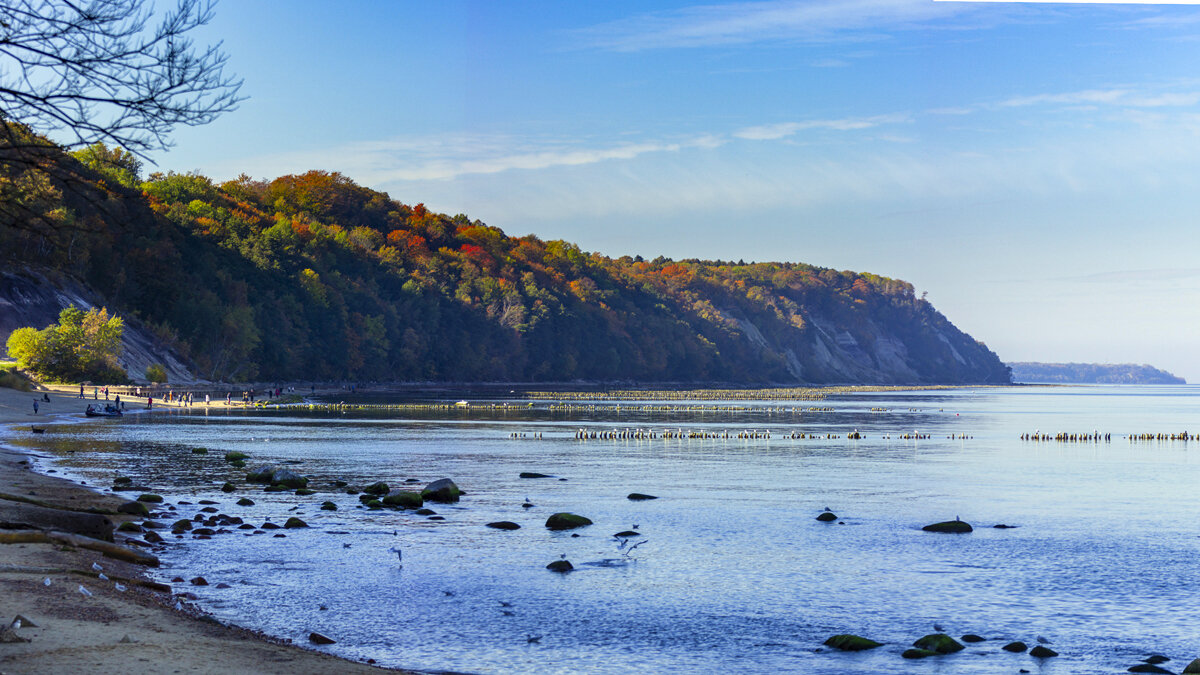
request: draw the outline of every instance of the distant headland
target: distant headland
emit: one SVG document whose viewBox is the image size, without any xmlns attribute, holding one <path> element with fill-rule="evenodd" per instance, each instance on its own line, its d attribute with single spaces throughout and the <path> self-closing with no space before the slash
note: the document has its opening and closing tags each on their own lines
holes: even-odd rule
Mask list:
<svg viewBox="0 0 1200 675">
<path fill-rule="evenodd" d="M 1163 370 L 1144 364 L 1045 363 L 1033 362 L 1013 362 L 1006 364 L 1011 368 L 1013 381 L 1020 383 L 1121 384 L 1186 384 L 1186 380 Z"/>
</svg>

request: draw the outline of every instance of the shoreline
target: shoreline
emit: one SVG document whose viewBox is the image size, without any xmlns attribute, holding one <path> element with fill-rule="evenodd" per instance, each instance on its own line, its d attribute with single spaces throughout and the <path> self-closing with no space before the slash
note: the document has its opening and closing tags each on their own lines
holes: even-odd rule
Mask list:
<svg viewBox="0 0 1200 675">
<path fill-rule="evenodd" d="M 7 627 L 19 615 L 26 624 L 10 632 L 0 628 L 0 673 L 80 672 L 103 673 L 147 672 L 333 673 L 420 672 L 385 668 L 342 658 L 234 625 L 222 624 L 183 598 L 183 591 L 152 582 L 141 565 L 106 557 L 97 551 L 54 543 L 29 541 L 22 543 L 0 543 L 0 627 Z M 35 453 L 5 443 L 9 434 L 29 433 L 29 427 L 68 423 L 63 415 L 82 412 L 77 387 L 53 387 L 27 392 L 0 388 L 0 475 L 0 508 L 27 504 L 30 499 L 63 515 L 94 510 L 113 512 L 125 499 L 99 492 L 94 487 L 34 471 Z M 0 529 L 0 534 L 36 533 L 30 530 Z M 109 516 L 114 524 L 139 517 Z M 39 414 L 33 414 L 33 398 L 39 399 Z M 8 642 L 13 636 L 26 641 Z M 40 401 L 44 393 L 52 402 Z"/>
</svg>

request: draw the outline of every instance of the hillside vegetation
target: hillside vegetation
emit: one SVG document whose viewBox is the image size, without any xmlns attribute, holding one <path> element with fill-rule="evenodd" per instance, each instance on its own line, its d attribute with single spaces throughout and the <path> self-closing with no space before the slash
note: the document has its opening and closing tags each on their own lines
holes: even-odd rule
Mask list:
<svg viewBox="0 0 1200 675">
<path fill-rule="evenodd" d="M 211 379 L 316 379 L 474 381 L 616 381 L 779 383 L 1008 383 L 1008 369 L 982 344 L 959 331 L 904 281 L 801 264 L 605 257 L 564 241 L 512 236 L 465 215 L 450 216 L 400 202 L 336 173 L 316 171 L 264 181 L 246 177 L 220 184 L 198 174 L 154 174 L 142 182 L 134 157 L 99 146 L 0 175 L 0 196 L 18 200 L 25 219 L 0 223 L 0 249 L 12 264 L 37 265 L 75 278 L 104 298 L 110 310 L 135 317 L 192 362 L 198 376 Z"/>
</svg>

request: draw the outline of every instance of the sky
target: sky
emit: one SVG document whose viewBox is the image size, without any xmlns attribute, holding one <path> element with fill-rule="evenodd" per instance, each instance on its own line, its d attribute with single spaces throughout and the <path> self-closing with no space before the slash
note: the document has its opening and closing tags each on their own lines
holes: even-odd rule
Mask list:
<svg viewBox="0 0 1200 675">
<path fill-rule="evenodd" d="M 1008 361 L 1147 363 L 1200 382 L 1200 84 L 1200 6 L 1183 4 L 1061 4 L 908 0 L 825 0 L 737 2 L 347 2 L 226 0 L 195 38 L 200 45 L 222 40 L 230 70 L 244 79 L 245 102 L 210 125 L 177 130 L 171 150 L 153 155 L 158 170 L 193 171 L 224 181 L 244 173 L 260 179 L 315 169 L 334 170 L 403 202 L 481 220 L 510 234 L 564 239 L 604 255 L 796 262 L 908 280 L 953 322 Z"/>
</svg>

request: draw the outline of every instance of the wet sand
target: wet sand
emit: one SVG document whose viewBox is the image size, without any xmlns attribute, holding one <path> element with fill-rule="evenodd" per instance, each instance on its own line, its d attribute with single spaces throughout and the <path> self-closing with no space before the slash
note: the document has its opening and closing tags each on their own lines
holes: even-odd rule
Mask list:
<svg viewBox="0 0 1200 675">
<path fill-rule="evenodd" d="M 0 675 L 15 673 L 349 673 L 381 672 L 385 670 L 284 643 L 241 628 L 223 626 L 192 607 L 180 596 L 139 585 L 149 581 L 140 566 L 106 557 L 95 551 L 52 543 L 0 543 Z M 0 506 L 22 500 L 35 500 L 54 509 L 114 511 L 125 500 L 115 495 L 105 495 L 65 479 L 34 473 L 25 453 L 0 445 Z M 56 387 L 48 391 L 22 392 L 0 387 L 0 423 L 17 433 L 32 433 L 30 427 L 53 424 L 56 416 L 81 413 L 89 402 L 78 399 L 78 388 Z M 4 632 L 18 614 L 34 624 Z M 100 580 L 93 564 L 99 565 L 109 580 Z M 35 396 L 40 401 L 38 415 L 32 413 Z M 13 634 L 29 642 L 9 642 Z M 44 392 L 52 402 L 40 402 Z M 126 517 L 108 516 L 116 523 Z M 122 592 L 115 587 L 119 582 L 127 589 Z M 176 585 L 176 594 L 188 591 Z M 182 599 L 183 610 L 174 607 Z"/>
</svg>

